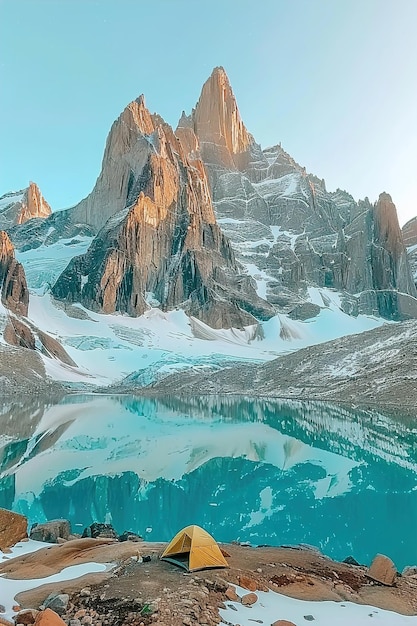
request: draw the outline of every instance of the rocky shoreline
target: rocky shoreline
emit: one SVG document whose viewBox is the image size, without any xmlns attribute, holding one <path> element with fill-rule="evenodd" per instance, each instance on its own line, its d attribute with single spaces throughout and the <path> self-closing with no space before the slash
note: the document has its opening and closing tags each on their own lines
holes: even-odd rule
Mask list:
<svg viewBox="0 0 417 626">
<path fill-rule="evenodd" d="M 317 602 L 323 600 L 369 605 L 401 614 L 417 616 L 417 567 L 411 567 L 399 574 L 390 560 L 382 555 L 376 558 L 370 568 L 356 563 L 352 557 L 343 562 L 333 561 L 311 546 L 254 547 L 236 544 L 221 545 L 221 549 L 227 556 L 229 568 L 187 572 L 159 558 L 166 544 L 145 542 L 133 534 L 125 541 L 107 537 L 55 538 L 57 542 L 33 553 L 10 558 L 5 553 L 0 562 L 0 574 L 9 579 L 36 579 L 50 576 L 69 566 L 92 562 L 109 564 L 103 572 L 86 574 L 76 579 L 45 584 L 16 595 L 14 622 L 0 618 L 3 624 L 54 626 L 64 623 L 68 626 L 146 626 L 151 623 L 157 626 L 214 626 L 221 622 L 219 610 L 240 604 L 249 607 L 257 601 L 259 592 L 271 590 L 288 597 Z M 243 595 L 237 596 L 236 589 L 243 589 Z M 104 524 L 99 532 L 107 532 Z M 53 610 L 57 621 L 50 617 Z M 283 619 L 278 613 L 276 619 Z"/>
</svg>

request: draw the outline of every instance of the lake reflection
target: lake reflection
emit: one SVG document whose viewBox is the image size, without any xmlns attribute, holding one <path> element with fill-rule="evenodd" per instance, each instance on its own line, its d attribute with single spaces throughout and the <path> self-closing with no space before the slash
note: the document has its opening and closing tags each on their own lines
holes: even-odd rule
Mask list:
<svg viewBox="0 0 417 626">
<path fill-rule="evenodd" d="M 10 405 L 0 408 L 0 505 L 27 515 L 31 522 L 63 517 L 70 520 L 75 532 L 95 521 L 111 522 L 119 532 L 130 529 L 150 540 L 168 540 L 182 527 L 193 522 L 205 527 L 220 541 L 238 540 L 271 545 L 305 543 L 319 546 L 325 553 L 340 560 L 351 554 L 358 560 L 367 564 L 378 551 L 390 555 L 400 570 L 404 565 L 417 563 L 417 462 L 416 431 L 375 411 L 358 411 L 318 402 L 256 400 L 239 397 L 176 398 L 150 399 L 116 396 L 69 396 L 58 404 Z"/>
</svg>

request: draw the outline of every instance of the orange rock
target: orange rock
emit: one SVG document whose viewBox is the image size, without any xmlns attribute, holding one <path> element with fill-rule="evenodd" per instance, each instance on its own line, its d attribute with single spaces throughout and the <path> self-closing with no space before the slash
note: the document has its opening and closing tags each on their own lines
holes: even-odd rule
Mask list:
<svg viewBox="0 0 417 626">
<path fill-rule="evenodd" d="M 393 561 L 384 555 L 378 554 L 372 562 L 367 574 L 370 578 L 385 585 L 393 587 L 397 573 L 397 571 Z"/>
<path fill-rule="evenodd" d="M 65 622 L 61 618 L 58 614 L 48 608 L 43 611 L 39 612 L 34 623 L 34 626 L 66 626 Z"/>
<path fill-rule="evenodd" d="M 257 590 L 257 585 L 256 581 L 251 578 L 247 576 L 243 576 L 239 577 L 239 582 L 240 586 L 253 592 Z"/>
<path fill-rule="evenodd" d="M 245 595 L 241 598 L 241 603 L 246 606 L 250 606 L 256 603 L 258 599 L 258 596 L 254 593 L 250 593 Z"/>
<path fill-rule="evenodd" d="M 6 549 L 12 546 L 23 538 L 27 536 L 27 518 L 11 511 L 4 509 L 0 509 L 0 550 L 4 551 Z"/>
<path fill-rule="evenodd" d="M 286 620 L 277 620 L 270 625 L 273 626 L 296 626 L 294 623 Z"/>
<path fill-rule="evenodd" d="M 238 595 L 237 595 L 234 587 L 230 586 L 229 586 L 225 593 L 226 597 L 231 601 L 239 601 L 239 599 Z"/>
</svg>

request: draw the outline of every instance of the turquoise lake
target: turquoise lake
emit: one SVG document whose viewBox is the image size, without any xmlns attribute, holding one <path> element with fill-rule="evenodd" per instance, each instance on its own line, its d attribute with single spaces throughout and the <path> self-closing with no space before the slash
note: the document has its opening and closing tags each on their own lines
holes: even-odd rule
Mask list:
<svg viewBox="0 0 417 626">
<path fill-rule="evenodd" d="M 316 546 L 332 558 L 343 559 L 350 555 L 367 565 L 378 552 L 392 557 L 398 569 L 417 563 L 417 423 L 373 410 L 362 411 L 319 402 L 264 400 L 239 397 L 158 398 L 80 395 L 68 397 L 56 404 L 38 401 L 9 403 L 0 407 L 0 505 L 27 515 L 31 523 L 57 518 L 69 518 L 75 533 L 95 521 L 112 523 L 119 533 L 130 529 L 150 541 L 169 540 L 183 526 L 194 523 L 203 526 L 220 541 L 247 541 L 254 545 L 290 545 L 303 543 Z"/>
</svg>

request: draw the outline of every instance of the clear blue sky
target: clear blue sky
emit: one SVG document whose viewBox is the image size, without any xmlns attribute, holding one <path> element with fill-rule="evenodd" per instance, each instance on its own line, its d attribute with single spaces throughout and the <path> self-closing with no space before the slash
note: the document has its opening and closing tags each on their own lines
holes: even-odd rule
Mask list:
<svg viewBox="0 0 417 626">
<path fill-rule="evenodd" d="M 392 194 L 402 223 L 417 214 L 417 0 L 0 0 L 0 194 L 27 186 L 29 179 L 37 182 L 54 210 L 72 205 L 90 192 L 99 173 L 105 141 L 111 124 L 128 102 L 144 92 L 148 106 L 174 125 L 184 108 L 188 113 L 199 97 L 201 86 L 216 65 L 223 65 L 228 73 L 246 127 L 264 147 L 279 142 L 300 163 L 326 181 L 328 189 L 344 188 L 357 199 L 367 196 L 374 202 L 382 190 Z"/>
</svg>

